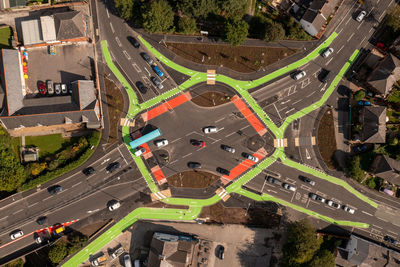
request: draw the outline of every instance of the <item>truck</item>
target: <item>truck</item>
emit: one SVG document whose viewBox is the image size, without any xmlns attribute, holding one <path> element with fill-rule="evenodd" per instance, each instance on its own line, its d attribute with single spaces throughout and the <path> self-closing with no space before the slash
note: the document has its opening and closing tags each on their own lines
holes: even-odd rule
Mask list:
<svg viewBox="0 0 400 267">
<path fill-rule="evenodd" d="M 106 261 L 107 261 L 107 256 L 105 255 L 101 255 L 103 256 L 100 256 L 92 260 L 91 263 L 92 266 L 99 266 Z"/>
<path fill-rule="evenodd" d="M 53 229 L 53 234 L 56 235 L 60 235 L 65 231 L 65 227 L 61 225 L 59 226 L 58 227 Z"/>
</svg>

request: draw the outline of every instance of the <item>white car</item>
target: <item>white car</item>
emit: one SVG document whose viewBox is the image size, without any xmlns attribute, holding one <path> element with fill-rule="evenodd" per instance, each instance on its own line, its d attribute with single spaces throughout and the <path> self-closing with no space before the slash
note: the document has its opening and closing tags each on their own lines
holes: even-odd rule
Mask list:
<svg viewBox="0 0 400 267">
<path fill-rule="evenodd" d="M 163 147 L 167 145 L 168 145 L 168 140 L 164 139 L 161 139 L 154 142 L 154 144 L 158 147 Z"/>
<path fill-rule="evenodd" d="M 259 158 L 252 155 L 248 153 L 244 152 L 242 154 L 243 157 L 256 163 L 259 161 Z"/>
<path fill-rule="evenodd" d="M 22 230 L 16 230 L 10 234 L 10 238 L 13 240 L 14 240 L 23 236 L 24 234 Z"/>
<path fill-rule="evenodd" d="M 135 156 L 139 156 L 138 157 L 142 155 L 142 154 L 146 152 L 146 149 L 142 147 L 140 148 L 139 148 L 134 152 Z"/>
<path fill-rule="evenodd" d="M 340 208 L 340 204 L 336 203 L 331 200 L 329 200 L 328 202 L 327 200 L 327 205 L 336 209 L 339 209 Z"/>
<path fill-rule="evenodd" d="M 363 20 L 366 15 L 366 11 L 361 11 L 357 17 L 356 18 L 357 21 L 360 22 Z"/>
<path fill-rule="evenodd" d="M 297 80 L 298 80 L 306 76 L 306 72 L 305 71 L 302 71 L 298 72 L 298 73 L 294 75 L 294 79 Z"/>
<path fill-rule="evenodd" d="M 344 211 L 351 213 L 349 214 L 354 214 L 355 212 L 355 210 L 354 209 L 347 206 L 344 206 L 342 207 Z"/>
<path fill-rule="evenodd" d="M 61 88 L 62 94 L 67 94 L 68 92 L 66 84 L 61 84 Z"/>
<path fill-rule="evenodd" d="M 324 58 L 330 57 L 328 56 L 331 55 L 334 51 L 334 49 L 330 47 L 327 49 L 326 49 L 322 55 L 323 59 Z"/>
<path fill-rule="evenodd" d="M 112 211 L 117 209 L 121 206 L 120 202 L 114 202 L 113 204 L 109 206 L 109 210 Z"/>
<path fill-rule="evenodd" d="M 285 183 L 282 185 L 285 189 L 295 192 L 296 191 L 296 187 L 293 186 L 289 184 Z"/>
<path fill-rule="evenodd" d="M 212 133 L 216 133 L 218 131 L 217 127 L 213 126 L 207 126 L 209 127 L 204 127 L 203 130 L 204 133 L 207 134 Z"/>
</svg>

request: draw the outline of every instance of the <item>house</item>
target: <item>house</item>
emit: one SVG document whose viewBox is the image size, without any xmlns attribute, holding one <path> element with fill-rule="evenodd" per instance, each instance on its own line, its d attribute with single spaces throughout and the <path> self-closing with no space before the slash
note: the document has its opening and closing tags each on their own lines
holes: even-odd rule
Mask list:
<svg viewBox="0 0 400 267">
<path fill-rule="evenodd" d="M 361 120 L 362 126 L 361 137 L 361 141 L 367 143 L 385 143 L 386 139 L 386 107 L 380 106 L 364 106 L 361 113 Z"/>
<path fill-rule="evenodd" d="M 336 6 L 340 3 L 340 0 L 315 0 L 311 1 L 299 1 L 298 4 L 305 6 L 311 3 L 308 7 L 300 20 L 300 23 L 305 31 L 311 35 L 316 36 L 320 31 L 325 24 L 328 19 L 335 11 Z"/>
<path fill-rule="evenodd" d="M 181 267 L 191 266 L 193 255 L 194 257 L 194 248 L 198 241 L 192 237 L 188 236 L 184 236 L 172 235 L 163 233 L 155 232 L 152 239 L 151 244 L 148 260 L 147 266 L 150 267 L 168 266 Z"/>
<path fill-rule="evenodd" d="M 388 95 L 394 83 L 398 80 L 400 80 L 400 59 L 393 55 L 389 53 L 387 56 L 380 60 L 380 61 L 375 68 L 366 79 L 366 86 L 373 90 L 378 94 L 384 97 Z"/>
<path fill-rule="evenodd" d="M 32 148 L 23 148 L 22 151 L 21 156 L 22 154 L 22 159 L 24 163 L 35 162 L 39 160 L 39 149 L 36 147 Z"/>
<path fill-rule="evenodd" d="M 38 46 L 51 44 L 55 44 L 63 42 L 72 42 L 87 41 L 88 39 L 86 30 L 88 25 L 86 25 L 86 15 L 81 11 L 69 11 L 67 12 L 57 13 L 47 16 L 42 16 L 38 18 L 27 18 L 21 21 L 21 31 L 22 37 L 18 38 L 23 40 L 24 46 Z"/>
<path fill-rule="evenodd" d="M 0 3 L 0 10 L 9 9 L 7 8 L 12 8 L 23 7 L 27 5 L 27 1 L 25 0 L 1 0 Z"/>
<path fill-rule="evenodd" d="M 400 162 L 385 155 L 378 155 L 374 160 L 371 166 L 371 169 L 373 173 L 377 176 L 386 180 L 393 184 L 400 184 Z"/>
<path fill-rule="evenodd" d="M 61 129 L 72 128 L 71 126 L 78 128 L 100 128 L 101 126 L 99 105 L 97 97 L 97 92 L 93 81 L 80 80 L 72 83 L 72 95 L 64 96 L 42 97 L 34 97 L 26 95 L 25 81 L 23 77 L 22 67 L 21 52 L 17 50 L 9 49 L 2 49 L 0 56 L 0 70 L 1 88 L 4 94 L 4 99 L 1 106 L 0 121 L 7 130 L 15 135 L 21 130 L 27 131 L 29 129 L 37 131 L 41 129 L 49 130 L 48 126 L 58 126 L 54 128 Z"/>
</svg>

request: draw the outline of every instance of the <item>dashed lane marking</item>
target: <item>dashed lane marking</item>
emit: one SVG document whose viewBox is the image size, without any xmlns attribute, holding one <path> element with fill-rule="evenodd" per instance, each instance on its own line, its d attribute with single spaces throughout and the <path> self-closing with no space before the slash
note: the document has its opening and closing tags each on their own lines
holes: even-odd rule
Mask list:
<svg viewBox="0 0 400 267">
<path fill-rule="evenodd" d="M 128 54 L 126 50 L 123 50 L 123 53 L 128 60 L 132 59 L 131 58 L 129 54 Z"/>
</svg>

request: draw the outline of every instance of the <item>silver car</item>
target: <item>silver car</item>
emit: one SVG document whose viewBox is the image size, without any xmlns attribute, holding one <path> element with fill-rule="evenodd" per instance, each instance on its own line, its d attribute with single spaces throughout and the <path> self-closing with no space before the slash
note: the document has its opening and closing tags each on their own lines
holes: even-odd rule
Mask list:
<svg viewBox="0 0 400 267">
<path fill-rule="evenodd" d="M 229 146 L 225 145 L 222 144 L 221 147 L 221 149 L 231 153 L 235 153 L 235 149 Z"/>
<path fill-rule="evenodd" d="M 294 80 L 298 80 L 306 76 L 306 72 L 305 71 L 301 71 L 297 73 L 294 75 Z"/>
<path fill-rule="evenodd" d="M 357 17 L 356 20 L 359 22 L 361 22 L 364 18 L 366 15 L 366 11 L 361 11 Z"/>
<path fill-rule="evenodd" d="M 13 241 L 14 240 L 23 236 L 24 234 L 22 230 L 17 230 L 13 231 L 10 235 L 10 237 Z"/>
<path fill-rule="evenodd" d="M 54 93 L 53 82 L 51 80 L 47 80 L 46 82 L 47 88 L 47 92 L 49 95 L 53 95 Z"/>
<path fill-rule="evenodd" d="M 323 59 L 324 58 L 330 57 L 328 56 L 331 55 L 334 51 L 334 49 L 330 47 L 327 49 L 326 49 L 322 55 Z"/>
<path fill-rule="evenodd" d="M 55 93 L 56 95 L 60 95 L 61 93 L 61 85 L 59 83 L 55 83 L 57 84 L 54 84 Z"/>
<path fill-rule="evenodd" d="M 155 84 L 158 89 L 163 89 L 164 87 L 160 81 L 155 77 L 151 77 L 152 82 Z"/>
</svg>

